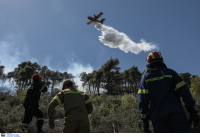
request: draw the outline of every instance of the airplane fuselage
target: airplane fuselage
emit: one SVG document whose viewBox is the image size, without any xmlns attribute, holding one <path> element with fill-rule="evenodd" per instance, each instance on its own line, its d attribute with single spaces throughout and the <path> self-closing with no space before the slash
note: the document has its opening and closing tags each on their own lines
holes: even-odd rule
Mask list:
<svg viewBox="0 0 200 137">
<path fill-rule="evenodd" d="M 90 16 L 88 18 L 89 20 L 96 21 L 97 19 L 98 18 L 94 18 Z"/>
</svg>

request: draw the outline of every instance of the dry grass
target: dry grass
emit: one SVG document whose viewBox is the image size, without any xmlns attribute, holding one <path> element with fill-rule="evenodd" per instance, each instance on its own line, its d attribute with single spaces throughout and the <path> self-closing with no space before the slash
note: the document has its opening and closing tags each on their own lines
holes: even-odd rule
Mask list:
<svg viewBox="0 0 200 137">
<path fill-rule="evenodd" d="M 91 133 L 142 133 L 142 127 L 139 113 L 137 95 L 127 94 L 122 95 L 124 96 L 118 95 L 109 95 L 101 94 L 100 96 L 90 95 L 90 97 L 94 106 L 94 110 L 90 116 L 89 114 L 90 128 Z M 11 99 L 11 97 L 4 96 L 0 96 L 0 132 L 7 133 L 22 133 L 21 126 L 21 122 L 24 116 L 24 109 L 22 105 L 18 102 L 19 100 L 15 97 Z M 45 96 L 40 102 L 40 109 L 44 114 L 44 118 L 45 118 L 44 122 L 43 131 L 46 133 L 62 133 L 64 127 L 63 122 L 64 124 L 64 111 L 63 106 L 59 106 L 56 108 L 55 121 L 55 129 L 51 130 L 48 126 L 48 119 L 47 112 L 48 104 L 51 100 L 51 97 Z M 24 132 L 35 133 L 36 131 L 36 119 L 34 116 L 29 126 L 29 131 Z M 200 133 L 200 128 L 194 128 L 192 124 L 193 133 Z M 200 101 L 197 101 L 197 108 L 200 113 Z M 153 127 L 150 121 L 150 130 L 153 131 Z M 189 115 L 186 110 L 187 117 Z"/>
</svg>

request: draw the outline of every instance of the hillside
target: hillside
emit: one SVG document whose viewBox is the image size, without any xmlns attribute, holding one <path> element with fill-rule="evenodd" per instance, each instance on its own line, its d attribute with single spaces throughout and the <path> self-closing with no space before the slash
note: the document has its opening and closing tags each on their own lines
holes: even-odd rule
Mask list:
<svg viewBox="0 0 200 137">
<path fill-rule="evenodd" d="M 90 94 L 90 98 L 92 99 L 92 103 L 94 107 L 92 114 L 89 115 L 91 133 L 142 133 L 142 128 L 139 111 L 138 107 L 138 103 L 137 94 L 129 94 L 125 93 L 124 95 L 108 95 L 104 94 L 98 95 Z M 0 99 L 0 132 L 7 133 L 22 133 L 20 126 L 23 119 L 24 114 L 24 110 L 25 110 L 20 102 L 20 98 L 16 96 L 7 95 L 3 96 L 1 94 Z M 48 126 L 48 120 L 47 111 L 48 105 L 52 98 L 52 97 L 44 94 L 41 98 L 40 103 L 40 109 L 44 114 L 45 119 L 43 129 L 45 133 L 61 133 L 64 126 L 63 124 L 64 120 L 64 110 L 62 105 L 57 107 L 56 106 L 55 123 L 55 129 L 51 130 Z M 36 119 L 35 116 L 29 126 L 30 131 L 28 132 L 32 133 L 36 132 Z M 200 127 L 194 128 L 192 124 L 192 128 L 195 133 L 200 133 Z M 200 113 L 200 101 L 197 99 L 197 108 Z M 152 124 L 150 120 L 150 130 L 153 131 Z M 187 117 L 189 115 L 186 110 Z"/>
</svg>

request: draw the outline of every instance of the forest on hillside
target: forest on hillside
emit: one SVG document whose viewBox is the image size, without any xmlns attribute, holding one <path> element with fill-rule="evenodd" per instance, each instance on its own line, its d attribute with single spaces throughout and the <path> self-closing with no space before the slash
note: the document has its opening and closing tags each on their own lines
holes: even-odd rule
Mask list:
<svg viewBox="0 0 200 137">
<path fill-rule="evenodd" d="M 81 82 L 82 80 L 82 86 L 89 91 L 99 95 L 100 93 L 99 89 L 101 88 L 106 90 L 107 94 L 118 95 L 124 93 L 137 93 L 139 85 L 141 78 L 145 71 L 142 72 L 137 69 L 139 68 L 134 65 L 128 69 L 120 73 L 120 67 L 118 67 L 120 62 L 116 57 L 115 59 L 111 57 L 107 62 L 102 65 L 98 70 L 94 70 L 90 73 L 82 72 L 79 76 Z M 74 80 L 74 76 L 70 73 L 66 72 L 62 72 L 51 70 L 46 66 L 41 66 L 36 62 L 33 63 L 29 61 L 27 61 L 20 64 L 12 71 L 5 74 L 3 69 L 7 66 L 0 65 L 0 81 L 2 86 L 6 81 L 15 83 L 14 87 L 14 91 L 10 90 L 9 88 L 1 87 L 0 88 L 1 91 L 12 93 L 20 94 L 20 92 L 25 91 L 31 83 L 33 74 L 37 74 L 41 75 L 45 84 L 48 88 L 50 93 L 56 86 L 62 84 L 63 80 L 70 79 L 74 82 L 74 87 L 78 88 Z M 190 89 L 193 95 L 199 96 L 200 92 L 200 81 L 200 77 L 197 75 L 192 75 L 187 72 L 185 73 L 180 73 L 181 78 L 185 81 L 187 85 Z"/>
<path fill-rule="evenodd" d="M 139 87 L 139 83 L 144 72 L 139 71 L 135 65 L 123 72 L 120 72 L 119 61 L 117 58 L 113 59 L 112 57 L 98 69 L 90 73 L 82 72 L 79 77 L 82 82 L 82 86 L 86 89 L 87 93 L 90 97 L 94 108 L 93 112 L 89 115 L 90 125 L 92 133 L 141 133 L 142 129 L 138 106 L 137 92 Z M 62 72 L 50 70 L 47 66 L 41 66 L 35 62 L 26 61 L 19 64 L 12 72 L 4 73 L 4 68 L 7 66 L 0 65 L 0 81 L 2 86 L 6 81 L 10 83 L 13 79 L 15 83 L 13 92 L 10 88 L 0 87 L 0 132 L 9 133 L 20 133 L 22 132 L 20 128 L 24 113 L 23 103 L 28 87 L 32 81 L 32 75 L 36 73 L 43 77 L 43 81 L 48 88 L 48 92 L 42 93 L 41 96 L 39 109 L 44 113 L 45 119 L 43 129 L 46 133 L 58 133 L 62 132 L 64 116 L 64 110 L 62 104 L 56 108 L 55 120 L 56 128 L 53 130 L 49 129 L 48 124 L 47 108 L 52 98 L 62 89 L 56 88 L 57 85 L 62 84 L 62 81 L 66 79 L 71 79 L 74 83 L 74 85 L 77 89 L 78 87 L 72 78 L 76 77 L 67 72 Z M 200 77 L 197 75 L 192 75 L 188 72 L 184 73 L 180 73 L 181 78 L 185 81 L 197 103 L 198 112 L 200 113 Z M 34 117 L 29 126 L 30 132 L 32 133 L 36 131 L 36 120 Z M 200 129 L 192 126 L 193 131 L 200 133 Z M 106 93 L 100 93 L 100 88 L 105 89 Z M 153 131 L 153 127 L 150 121 L 150 130 Z M 187 110 L 186 113 L 188 117 Z"/>
</svg>

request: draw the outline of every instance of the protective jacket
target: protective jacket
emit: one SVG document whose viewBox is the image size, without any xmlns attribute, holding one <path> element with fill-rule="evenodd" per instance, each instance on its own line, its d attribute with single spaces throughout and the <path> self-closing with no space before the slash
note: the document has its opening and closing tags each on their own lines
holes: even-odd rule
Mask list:
<svg viewBox="0 0 200 137">
<path fill-rule="evenodd" d="M 24 102 L 24 104 L 23 104 L 25 108 L 29 107 L 30 105 L 32 106 L 39 107 L 39 104 L 38 103 L 40 99 L 41 92 L 45 92 L 47 91 L 47 87 L 42 84 L 35 82 L 33 82 L 28 88 L 28 89 Z"/>
<path fill-rule="evenodd" d="M 49 105 L 48 112 L 49 120 L 49 124 L 53 124 L 54 122 L 55 110 L 54 108 L 59 105 L 64 104 L 65 116 L 65 123 L 73 121 L 78 121 L 89 122 L 88 118 L 88 114 L 89 114 L 92 112 L 93 108 L 91 101 L 89 98 L 90 97 L 83 92 L 72 87 L 68 88 L 61 91 L 53 98 Z"/>
<path fill-rule="evenodd" d="M 138 93 L 139 109 L 142 117 L 144 118 L 146 115 L 148 113 L 152 121 L 153 122 L 170 114 L 174 112 L 177 112 L 185 114 L 183 107 L 181 103 L 180 98 L 181 96 L 183 101 L 186 105 L 185 107 L 188 108 L 193 105 L 194 105 L 195 102 L 194 102 L 191 94 L 187 86 L 183 80 L 181 78 L 174 70 L 170 69 L 168 69 L 164 63 L 161 65 L 157 65 L 149 66 L 146 72 L 143 76 L 141 80 L 139 89 Z M 150 111 L 149 108 L 149 100 L 150 102 Z"/>
</svg>

